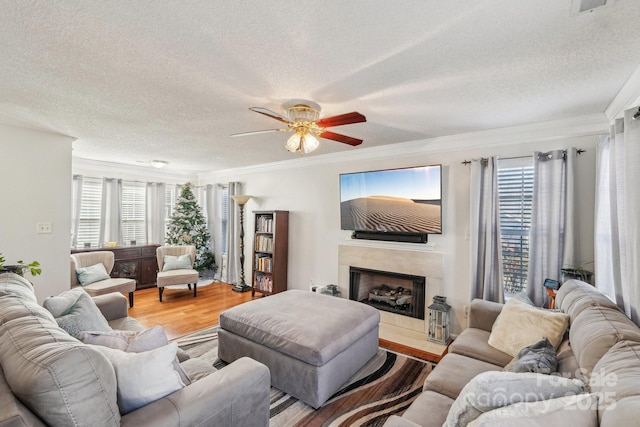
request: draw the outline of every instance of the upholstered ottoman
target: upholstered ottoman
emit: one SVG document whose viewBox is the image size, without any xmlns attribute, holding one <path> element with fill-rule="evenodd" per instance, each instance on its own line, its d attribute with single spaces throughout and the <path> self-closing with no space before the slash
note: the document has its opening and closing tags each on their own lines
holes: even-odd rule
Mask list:
<svg viewBox="0 0 640 427">
<path fill-rule="evenodd" d="M 218 356 L 224 361 L 230 363 L 244 356 L 250 357 L 266 365 L 271 371 L 271 385 L 317 408 L 325 402 L 351 377 L 376 354 L 378 347 L 379 314 L 376 309 L 358 302 L 301 290 L 289 290 L 284 292 L 242 304 L 220 314 L 220 322 Z"/>
</svg>

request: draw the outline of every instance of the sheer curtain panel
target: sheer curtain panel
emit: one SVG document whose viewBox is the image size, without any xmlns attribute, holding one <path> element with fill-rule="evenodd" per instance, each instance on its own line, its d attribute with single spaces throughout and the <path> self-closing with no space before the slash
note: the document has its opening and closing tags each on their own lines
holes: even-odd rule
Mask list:
<svg viewBox="0 0 640 427">
<path fill-rule="evenodd" d="M 239 210 L 230 196 L 240 194 L 241 188 L 241 184 L 236 182 L 229 182 L 228 187 L 227 203 L 228 209 L 228 221 L 227 264 L 227 283 L 232 284 L 236 284 L 238 281 L 240 273 L 239 258 L 239 235 L 240 231 L 239 216 Z"/>
<path fill-rule="evenodd" d="M 78 235 L 80 220 L 80 215 L 82 203 L 82 195 L 83 175 L 74 175 L 72 182 L 72 219 L 71 242 L 71 247 L 77 247 L 78 243 Z"/>
<path fill-rule="evenodd" d="M 122 200 L 122 180 L 113 178 L 103 178 L 103 184 L 101 210 L 102 214 L 100 225 L 99 245 L 112 241 L 122 243 L 122 226 L 121 222 L 122 210 L 121 204 Z"/>
<path fill-rule="evenodd" d="M 165 237 L 165 193 L 166 189 L 164 183 L 160 183 L 148 182 L 146 186 L 146 203 L 145 216 L 146 228 L 146 242 L 150 244 L 153 243 L 163 245 Z"/>
<path fill-rule="evenodd" d="M 544 304 L 546 292 L 542 286 L 545 278 L 560 280 L 562 267 L 575 267 L 577 263 L 575 257 L 574 242 L 576 237 L 575 230 L 575 162 L 578 151 L 574 148 L 567 150 L 557 150 L 545 153 L 534 152 L 534 184 L 532 206 L 532 221 L 530 235 L 529 265 L 527 277 L 527 294 L 536 305 L 540 306 Z"/>
<path fill-rule="evenodd" d="M 498 180 L 496 160 L 493 156 L 487 159 L 476 159 L 471 161 L 470 184 L 470 233 L 471 255 L 471 297 L 498 302 L 504 302 L 503 276 L 501 256 L 501 242 L 499 210 Z"/>
<path fill-rule="evenodd" d="M 636 324 L 640 324 L 640 193 L 638 186 L 640 182 L 640 119 L 634 120 L 633 116 L 639 111 L 638 107 L 625 111 L 623 118 L 615 120 L 611 128 L 610 135 L 602 140 L 598 146 L 596 209 L 595 255 L 595 285 L 612 298 L 616 303 Z"/>
</svg>

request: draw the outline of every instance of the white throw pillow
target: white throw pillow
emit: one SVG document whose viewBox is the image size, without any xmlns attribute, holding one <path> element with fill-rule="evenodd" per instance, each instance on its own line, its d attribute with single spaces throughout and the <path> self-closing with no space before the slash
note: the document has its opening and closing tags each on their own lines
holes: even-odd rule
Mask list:
<svg viewBox="0 0 640 427">
<path fill-rule="evenodd" d="M 86 267 L 77 268 L 76 271 L 77 278 L 79 283 L 83 286 L 100 281 L 110 279 L 110 277 L 102 263 L 99 263 L 94 265 Z"/>
<path fill-rule="evenodd" d="M 191 258 L 189 254 L 185 254 L 179 256 L 165 255 L 163 267 L 163 271 L 167 271 L 181 269 L 192 269 Z"/>
<path fill-rule="evenodd" d="M 95 345 L 99 345 L 131 353 L 140 353 L 152 350 L 169 344 L 165 331 L 161 326 L 156 326 L 140 331 L 124 331 L 120 330 L 104 331 L 86 331 L 81 333 L 80 340 L 87 344 Z M 182 381 L 185 385 L 189 385 L 191 381 L 189 377 L 182 368 L 177 358 L 173 362 L 174 369 L 179 374 Z"/>
<path fill-rule="evenodd" d="M 544 425 L 549 426 L 563 425 L 567 426 L 598 427 L 598 397 L 594 394 L 580 394 L 571 396 L 557 398 L 534 402 L 523 402 L 492 410 L 481 415 L 475 420 L 468 424 L 468 427 L 501 427 L 512 426 L 523 427 Z"/>
<path fill-rule="evenodd" d="M 173 343 L 144 353 L 130 353 L 97 345 L 93 347 L 99 349 L 109 360 L 112 364 L 116 373 L 117 383 L 118 404 L 120 411 L 123 415 L 157 400 L 183 388 L 184 384 L 173 367 L 173 362 L 176 358 L 177 344 Z"/>
<path fill-rule="evenodd" d="M 450 408 L 444 427 L 463 427 L 484 413 L 500 407 L 511 405 L 520 402 L 532 402 L 584 393 L 584 383 L 579 380 L 550 375 L 535 373 L 519 373 L 496 371 L 490 371 L 479 374 L 466 384 Z"/>
<path fill-rule="evenodd" d="M 510 299 L 503 307 L 493 326 L 488 342 L 491 346 L 514 357 L 525 347 L 536 343 L 546 337 L 552 343 L 553 347 L 557 349 L 569 324 L 569 316 L 564 313 L 543 310 L 516 299 Z"/>
</svg>

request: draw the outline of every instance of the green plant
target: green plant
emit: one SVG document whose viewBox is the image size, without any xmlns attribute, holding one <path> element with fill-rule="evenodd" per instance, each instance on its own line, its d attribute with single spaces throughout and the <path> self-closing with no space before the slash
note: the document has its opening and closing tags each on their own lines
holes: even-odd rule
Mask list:
<svg viewBox="0 0 640 427">
<path fill-rule="evenodd" d="M 5 258 L 1 252 L 0 255 L 0 272 L 6 271 L 15 273 L 24 276 L 25 272 L 29 272 L 33 276 L 41 275 L 42 271 L 40 267 L 40 263 L 37 261 L 33 261 L 27 264 L 20 260 L 15 264 L 9 265 L 5 265 Z"/>
<path fill-rule="evenodd" d="M 585 266 L 589 265 L 594 263 L 591 261 L 589 262 L 585 262 L 581 263 L 576 266 L 570 266 L 561 268 L 561 272 L 570 277 L 579 279 L 585 282 L 590 282 L 591 277 L 593 276 L 593 272 L 586 269 Z"/>
</svg>

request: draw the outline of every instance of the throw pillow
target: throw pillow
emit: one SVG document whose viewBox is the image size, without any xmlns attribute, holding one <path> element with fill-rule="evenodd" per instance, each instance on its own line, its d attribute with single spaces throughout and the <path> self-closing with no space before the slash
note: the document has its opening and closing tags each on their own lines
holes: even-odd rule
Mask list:
<svg viewBox="0 0 640 427">
<path fill-rule="evenodd" d="M 504 306 L 493 326 L 488 342 L 493 347 L 514 357 L 525 347 L 535 343 L 547 336 L 554 348 L 558 347 L 568 326 L 569 318 L 567 314 L 539 309 L 516 299 L 510 299 Z"/>
<path fill-rule="evenodd" d="M 501 407 L 520 402 L 534 402 L 566 396 L 580 394 L 584 391 L 584 383 L 578 380 L 555 376 L 533 373 L 518 373 L 495 371 L 490 371 L 479 374 L 466 384 L 450 408 L 444 427 L 464 427 L 483 413 Z"/>
<path fill-rule="evenodd" d="M 84 286 L 100 281 L 110 279 L 110 277 L 106 270 L 105 266 L 101 263 L 99 263 L 94 265 L 86 267 L 77 268 L 76 273 L 79 283 Z"/>
<path fill-rule="evenodd" d="M 523 402 L 496 409 L 482 414 L 475 420 L 468 424 L 468 427 L 499 427 L 516 425 L 520 427 L 545 425 L 552 426 L 562 425 L 588 427 L 598 427 L 598 397 L 594 394 L 580 394 L 571 396 L 557 398 L 535 402 Z"/>
<path fill-rule="evenodd" d="M 82 294 L 87 294 L 85 290 L 79 287 L 76 287 L 63 292 L 56 296 L 47 297 L 43 302 L 43 307 L 47 309 L 53 316 L 55 318 L 59 317 L 68 313 L 71 308 Z"/>
<path fill-rule="evenodd" d="M 130 353 L 102 346 L 94 346 L 98 349 L 107 357 L 114 367 L 117 383 L 118 407 L 123 415 L 166 396 L 185 387 L 180 378 L 173 368 L 173 362 L 176 358 L 177 344 L 173 343 L 150 351 L 140 353 Z"/>
<path fill-rule="evenodd" d="M 85 331 L 80 334 L 80 340 L 87 344 L 95 345 L 99 345 L 131 353 L 140 353 L 153 350 L 169 344 L 167 337 L 164 330 L 161 326 L 156 326 L 142 331 L 123 331 L 119 330 L 105 331 Z M 191 380 L 182 368 L 177 358 L 173 362 L 174 370 L 179 374 L 182 381 L 185 385 L 189 385 Z"/>
<path fill-rule="evenodd" d="M 181 269 L 192 269 L 191 258 L 189 254 L 183 254 L 185 255 L 176 256 L 166 255 L 164 258 L 163 271 L 167 271 Z"/>
<path fill-rule="evenodd" d="M 55 300 L 49 304 L 42 304 L 49 310 L 48 306 L 53 304 L 54 308 L 59 309 L 60 305 L 56 306 L 56 302 L 64 301 L 78 293 L 77 301 L 64 314 L 57 316 L 58 311 L 53 314 L 59 326 L 72 336 L 80 340 L 82 331 L 110 331 L 112 330 L 107 321 L 91 297 L 80 288 L 76 288 L 83 293 L 76 292 L 67 294 L 56 301 Z"/>
<path fill-rule="evenodd" d="M 549 374 L 557 371 L 558 364 L 556 350 L 546 337 L 544 339 L 530 346 L 523 348 L 513 360 L 503 368 L 505 371 L 514 372 L 532 372 L 545 374 Z"/>
</svg>

